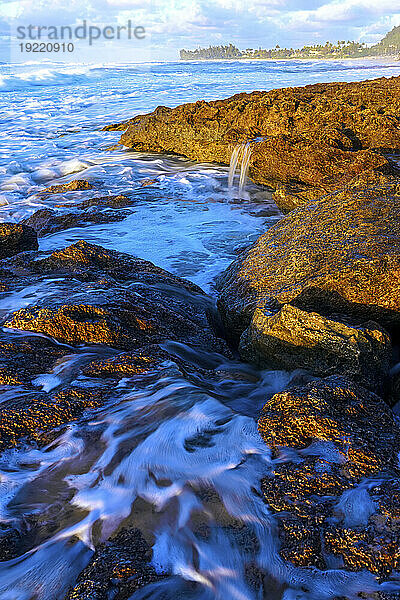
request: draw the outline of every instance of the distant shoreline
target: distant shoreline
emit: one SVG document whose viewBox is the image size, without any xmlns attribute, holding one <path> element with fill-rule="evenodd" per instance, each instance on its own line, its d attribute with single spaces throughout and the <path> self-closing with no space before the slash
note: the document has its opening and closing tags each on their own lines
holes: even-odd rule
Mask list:
<svg viewBox="0 0 400 600">
<path fill-rule="evenodd" d="M 325 61 L 346 61 L 369 60 L 384 60 L 389 62 L 396 61 L 400 61 L 400 56 L 396 55 L 390 56 L 387 55 L 383 56 L 375 56 L 353 57 L 325 57 L 321 58 L 315 57 L 298 57 L 276 58 L 256 58 L 254 57 L 250 58 L 246 57 L 226 58 L 208 58 L 186 59 L 180 58 L 178 62 L 230 62 L 245 61 L 250 62 L 254 61 L 261 62 L 275 62 L 300 61 L 312 61 L 316 62 Z"/>
</svg>

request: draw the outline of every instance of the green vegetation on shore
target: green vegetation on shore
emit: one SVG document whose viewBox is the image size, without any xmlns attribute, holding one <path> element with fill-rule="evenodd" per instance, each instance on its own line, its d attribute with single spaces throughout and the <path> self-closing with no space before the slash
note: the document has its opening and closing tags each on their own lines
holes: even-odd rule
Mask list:
<svg viewBox="0 0 400 600">
<path fill-rule="evenodd" d="M 352 41 L 339 41 L 335 44 L 328 42 L 323 44 L 307 45 L 300 49 L 282 48 L 278 45 L 272 49 L 253 49 L 239 50 L 234 44 L 214 46 L 192 50 L 180 50 L 180 60 L 210 60 L 233 59 L 304 59 L 357 58 L 380 56 L 400 56 L 400 26 L 390 31 L 380 42 L 370 47 L 363 43 Z"/>
</svg>

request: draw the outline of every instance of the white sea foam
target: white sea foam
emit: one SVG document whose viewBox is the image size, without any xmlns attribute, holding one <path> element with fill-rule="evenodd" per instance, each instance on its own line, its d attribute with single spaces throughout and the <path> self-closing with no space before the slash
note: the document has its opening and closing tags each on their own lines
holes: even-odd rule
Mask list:
<svg viewBox="0 0 400 600">
<path fill-rule="evenodd" d="M 60 529 L 19 558 L 0 565 L 0 597 L 5 600 L 58 600 L 90 558 L 94 544 L 109 537 L 126 518 L 129 525 L 141 527 L 141 514 L 134 513 L 137 498 L 152 516 L 146 525 L 155 540 L 153 563 L 160 569 L 167 568 L 176 576 L 137 593 L 133 597 L 175 600 L 180 589 L 187 599 L 206 600 L 262 600 L 262 590 L 250 585 L 243 570 L 247 560 L 286 586 L 283 600 L 329 600 L 342 596 L 355 600 L 360 592 L 395 588 L 395 579 L 379 586 L 372 574 L 331 570 L 324 572 L 294 568 L 280 559 L 274 519 L 258 492 L 261 478 L 273 468 L 268 450 L 257 433 L 255 417 L 265 400 L 288 383 L 291 374 L 282 372 L 244 373 L 248 378 L 233 380 L 228 374 L 244 367 L 233 361 L 208 357 L 206 364 L 216 362 L 220 383 L 189 384 L 170 362 L 152 385 L 136 390 L 135 381 L 126 376 L 115 388 L 115 398 L 79 423 L 66 428 L 57 441 L 42 450 L 29 446 L 4 453 L 0 459 L 0 518 L 18 526 L 25 517 L 57 508 Z M 280 216 L 265 190 L 246 182 L 246 200 L 239 203 L 228 192 L 228 169 L 220 165 L 196 164 L 175 156 L 104 150 L 118 140 L 119 132 L 101 132 L 103 125 L 153 110 L 159 104 L 177 105 L 183 102 L 222 97 L 239 92 L 324 81 L 356 80 L 400 72 L 400 65 L 375 62 L 264 63 L 257 61 L 236 66 L 229 63 L 162 65 L 40 65 L 32 63 L 1 70 L 0 91 L 19 92 L 0 94 L 0 187 L 1 219 L 17 221 L 46 206 L 62 212 L 60 197 L 41 197 L 35 194 L 46 185 L 72 180 L 78 172 L 96 184 L 90 195 L 124 193 L 133 197 L 132 213 L 120 223 L 93 226 L 56 233 L 40 240 L 41 250 L 52 250 L 81 239 L 141 256 L 212 291 L 214 277 L 234 259 L 238 248 L 249 244 Z M 49 391 L 66 382 L 73 384 L 81 361 L 91 360 L 94 349 L 71 349 L 51 372 L 38 375 L 35 385 Z M 350 525 L 365 523 L 374 506 L 365 485 L 339 498 L 336 515 Z M 2 298 L 2 316 L 56 294 L 61 281 L 35 284 Z M 338 463 L 342 459 L 331 445 L 317 442 L 303 452 L 291 452 L 298 461 L 309 453 Z M 67 196 L 72 205 L 88 195 L 81 191 Z M 141 188 L 142 178 L 155 179 L 154 184 Z M 26 393 L 22 387 L 12 389 L 13 397 Z M 249 534 L 244 541 L 237 537 L 242 530 Z M 80 377 L 79 384 L 90 385 L 90 380 Z M 19 504 L 19 491 L 28 502 Z M 0 400 L 11 398 L 5 391 Z"/>
<path fill-rule="evenodd" d="M 68 66 L 63 68 L 41 68 L 24 72 L 19 72 L 9 75 L 4 74 L 0 76 L 0 92 L 7 92 L 28 89 L 33 87 L 54 86 L 62 86 L 86 83 L 102 77 L 98 67 L 73 66 L 73 67 Z"/>
<path fill-rule="evenodd" d="M 336 507 L 337 512 L 343 516 L 345 526 L 349 527 L 366 526 L 370 517 L 376 512 L 376 507 L 369 494 L 367 489 L 361 485 L 353 489 L 346 490 L 342 495 Z"/>
</svg>

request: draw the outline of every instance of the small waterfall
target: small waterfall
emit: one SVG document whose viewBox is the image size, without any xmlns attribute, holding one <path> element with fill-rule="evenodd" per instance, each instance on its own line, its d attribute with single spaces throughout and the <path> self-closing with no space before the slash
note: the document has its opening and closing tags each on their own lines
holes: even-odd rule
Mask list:
<svg viewBox="0 0 400 600">
<path fill-rule="evenodd" d="M 243 150 L 241 168 L 239 183 L 239 197 L 241 197 L 247 178 L 249 166 L 251 155 L 251 149 L 250 142 L 247 142 L 244 147 Z"/>
<path fill-rule="evenodd" d="M 233 183 L 235 174 L 238 168 L 239 163 L 241 163 L 240 173 L 239 180 L 239 197 L 240 197 L 244 189 L 247 177 L 251 155 L 251 147 L 250 142 L 245 142 L 247 143 L 242 143 L 235 146 L 232 152 L 230 163 L 230 167 L 229 171 L 228 182 L 229 189 L 233 189 Z"/>
<path fill-rule="evenodd" d="M 234 177 L 242 151 L 243 151 L 243 146 L 242 144 L 238 144 L 233 149 L 230 161 L 230 166 L 228 180 L 228 185 L 230 189 L 232 188 L 233 184 Z"/>
</svg>

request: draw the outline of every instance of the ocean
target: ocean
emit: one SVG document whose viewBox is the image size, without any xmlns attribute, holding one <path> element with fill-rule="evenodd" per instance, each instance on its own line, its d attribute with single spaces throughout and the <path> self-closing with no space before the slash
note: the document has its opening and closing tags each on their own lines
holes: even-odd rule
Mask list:
<svg viewBox="0 0 400 600">
<path fill-rule="evenodd" d="M 159 104 L 172 107 L 185 102 L 223 98 L 237 93 L 333 81 L 353 81 L 400 74 L 400 62 L 374 59 L 355 61 L 244 61 L 100 65 L 68 65 L 49 63 L 0 66 L 0 220 L 18 221 L 39 209 L 59 204 L 59 198 L 41 199 L 35 194 L 45 187 L 79 178 L 96 185 L 96 195 L 134 193 L 139 198 L 134 214 L 120 224 L 87 227 L 84 234 L 89 241 L 136 254 L 193 281 L 210 291 L 214 277 L 233 259 L 235 247 L 249 243 L 277 218 L 277 211 L 271 204 L 269 192 L 254 185 L 248 185 L 246 198 L 239 201 L 227 190 L 227 167 L 214 164 L 197 164 L 175 156 L 140 154 L 122 149 L 115 151 L 106 150 L 118 142 L 121 132 L 101 132 L 103 126 L 154 110 Z M 80 229 L 47 237 L 41 241 L 41 249 L 49 249 L 82 237 Z M 157 189 L 143 190 L 140 180 L 157 178 Z M 148 236 L 156 232 L 152 245 L 148 245 Z"/>
<path fill-rule="evenodd" d="M 199 363 L 219 372 L 241 373 L 233 378 L 189 383 L 173 365 L 144 389 L 137 389 L 127 380 L 119 383 L 125 394 L 122 401 L 95 409 L 83 421 L 70 424 L 45 449 L 28 444 L 0 455 L 0 511 L 2 522 L 18 527 L 39 515 L 59 515 L 55 526 L 45 525 L 24 555 L 0 564 L 0 598 L 6 600 L 60 600 L 92 557 L 100 521 L 109 535 L 129 516 L 154 540 L 152 561 L 157 570 L 174 576 L 134 593 L 131 600 L 183 598 L 194 600 L 321 600 L 342 597 L 356 598 L 359 592 L 380 589 L 372 575 L 332 569 L 323 573 L 289 566 L 280 559 L 274 521 L 261 497 L 254 492 L 262 476 L 273 471 L 273 458 L 257 432 L 257 416 L 267 397 L 283 389 L 293 375 L 283 371 L 257 371 L 238 360 L 211 355 L 198 357 Z M 46 207 L 64 213 L 87 197 L 127 194 L 135 199 L 122 221 L 76 227 L 41 237 L 39 250 L 45 252 L 66 246 L 81 239 L 147 259 L 173 273 L 189 279 L 215 298 L 215 279 L 244 248 L 281 217 L 268 190 L 247 180 L 243 195 L 228 187 L 228 165 L 193 162 L 179 156 L 138 153 L 116 146 L 121 132 L 103 132 L 102 127 L 154 110 L 159 104 L 171 107 L 187 102 L 224 98 L 237 93 L 336 81 L 352 81 L 400 75 L 400 62 L 376 59 L 355 61 L 245 61 L 96 65 L 33 63 L 0 66 L 0 220 L 17 222 Z M 101 354 L 101 348 L 73 348 L 52 373 L 39 375 L 36 388 L 48 391 L 73 378 L 80 361 Z M 2 293 L 1 310 L 3 316 L 34 303 L 53 292 L 53 281 L 43 281 L 16 293 Z M 73 179 L 88 179 L 94 189 L 67 195 L 40 196 L 41 189 Z M 268 573 L 270 580 L 250 584 L 245 564 Z M 200 437 L 209 441 L 189 452 L 184 440 Z M 174 351 L 194 360 L 189 350 L 175 346 Z M 89 431 L 99 432 L 101 440 L 92 445 Z M 205 502 L 204 487 L 216 494 Z M 252 534 L 241 539 L 241 526 Z M 199 522 L 207 525 L 207 533 L 200 532 Z M 151 425 L 141 426 L 150 413 Z M 1 391 L 0 402 L 10 397 Z"/>
</svg>

